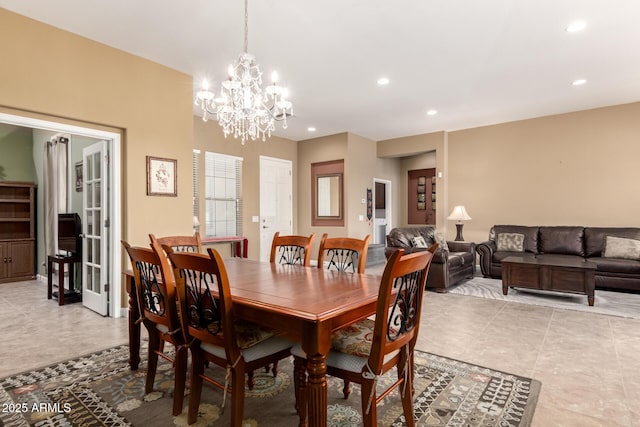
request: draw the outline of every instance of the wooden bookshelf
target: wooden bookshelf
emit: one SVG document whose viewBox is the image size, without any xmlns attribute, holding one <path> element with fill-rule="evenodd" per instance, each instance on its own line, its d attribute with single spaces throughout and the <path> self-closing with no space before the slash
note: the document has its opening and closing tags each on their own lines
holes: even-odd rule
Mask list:
<svg viewBox="0 0 640 427">
<path fill-rule="evenodd" d="M 0 183 L 0 283 L 35 279 L 35 184 L 26 182 L 11 182 L 5 181 Z"/>
</svg>

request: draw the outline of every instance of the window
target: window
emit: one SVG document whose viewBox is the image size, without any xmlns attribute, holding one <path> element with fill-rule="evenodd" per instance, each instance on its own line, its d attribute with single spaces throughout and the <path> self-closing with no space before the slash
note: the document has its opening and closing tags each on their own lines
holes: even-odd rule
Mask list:
<svg viewBox="0 0 640 427">
<path fill-rule="evenodd" d="M 242 213 L 241 182 L 242 158 L 214 153 L 205 152 L 205 214 L 206 218 L 205 229 L 206 236 L 242 236 Z"/>
</svg>

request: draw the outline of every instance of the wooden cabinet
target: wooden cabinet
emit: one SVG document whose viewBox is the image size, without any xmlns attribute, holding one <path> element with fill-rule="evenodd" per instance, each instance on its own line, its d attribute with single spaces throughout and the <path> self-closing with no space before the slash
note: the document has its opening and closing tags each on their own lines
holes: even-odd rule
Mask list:
<svg viewBox="0 0 640 427">
<path fill-rule="evenodd" d="M 33 183 L 19 182 L 0 182 L 0 283 L 23 280 L 35 279 L 35 187 Z"/>
<path fill-rule="evenodd" d="M 7 248 L 8 244 L 5 242 L 0 242 L 0 282 L 5 281 L 8 276 L 8 252 Z"/>
</svg>

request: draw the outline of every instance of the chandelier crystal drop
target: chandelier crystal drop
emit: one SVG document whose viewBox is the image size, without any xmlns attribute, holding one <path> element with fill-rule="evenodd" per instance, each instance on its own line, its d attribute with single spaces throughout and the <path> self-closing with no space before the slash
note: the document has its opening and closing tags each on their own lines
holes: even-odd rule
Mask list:
<svg viewBox="0 0 640 427">
<path fill-rule="evenodd" d="M 228 69 L 228 79 L 221 84 L 220 96 L 216 97 L 209 87 L 207 80 L 203 81 L 202 87 L 196 94 L 195 105 L 202 109 L 204 122 L 214 115 L 223 129 L 225 137 L 231 134 L 236 138 L 240 138 L 243 145 L 247 139 L 255 140 L 261 138 L 264 142 L 275 129 L 275 121 L 281 121 L 283 130 L 287 128 L 287 118 L 293 115 L 292 103 L 287 99 L 288 93 L 286 89 L 277 84 L 277 72 L 272 74 L 272 84 L 262 90 L 262 72 L 253 55 L 248 53 L 248 0 L 245 0 L 245 17 L 244 50 L 235 64 L 231 64 Z"/>
</svg>

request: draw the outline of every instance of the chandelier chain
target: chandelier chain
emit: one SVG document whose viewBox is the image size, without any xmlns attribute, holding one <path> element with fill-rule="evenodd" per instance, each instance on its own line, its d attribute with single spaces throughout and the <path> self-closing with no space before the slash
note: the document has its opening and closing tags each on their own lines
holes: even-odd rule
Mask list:
<svg viewBox="0 0 640 427">
<path fill-rule="evenodd" d="M 248 54 L 248 18 L 249 20 L 248 11 L 248 0 L 245 0 L 245 12 L 244 19 L 245 17 L 244 34 L 244 52 Z"/>
</svg>

